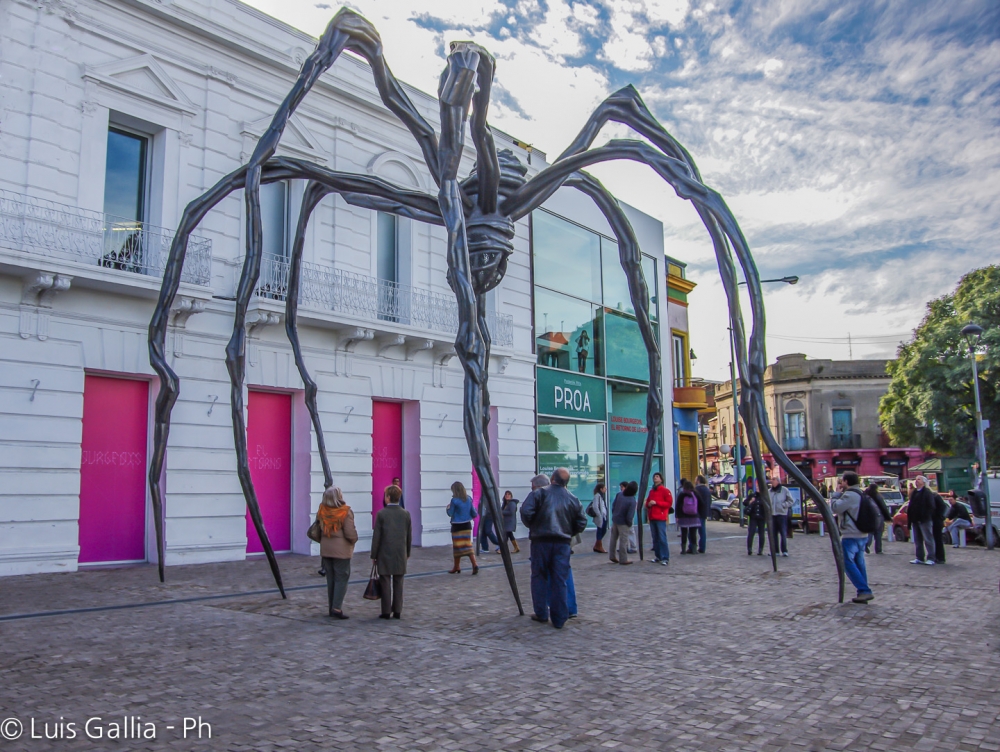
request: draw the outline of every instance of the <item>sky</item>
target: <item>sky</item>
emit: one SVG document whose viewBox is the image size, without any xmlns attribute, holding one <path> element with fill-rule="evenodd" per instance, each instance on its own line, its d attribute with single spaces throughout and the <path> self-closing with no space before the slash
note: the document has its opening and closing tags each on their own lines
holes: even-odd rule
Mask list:
<svg viewBox="0 0 1000 752">
<path fill-rule="evenodd" d="M 768 360 L 789 352 L 834 359 L 890 357 L 921 321 L 928 301 L 952 290 L 966 271 L 1000 261 L 1000 4 L 995 0 L 586 0 L 354 0 L 347 4 L 367 17 L 380 31 L 388 64 L 400 78 L 424 91 L 435 92 L 450 41 L 474 40 L 498 58 L 490 123 L 556 158 L 605 96 L 631 82 L 657 118 L 692 154 L 706 183 L 722 194 L 742 227 L 763 279 L 798 275 L 798 285 L 765 284 Z M 664 221 L 666 254 L 687 263 L 687 277 L 699 285 L 688 298 L 694 375 L 717 380 L 728 378 L 728 314 L 712 246 L 694 210 L 648 169 L 633 163 L 616 163 L 591 169 L 619 198 Z M 313 35 L 320 35 L 340 4 L 302 0 L 251 0 L 251 5 Z M 597 140 L 635 136 L 624 126 L 608 126 Z"/>
</svg>

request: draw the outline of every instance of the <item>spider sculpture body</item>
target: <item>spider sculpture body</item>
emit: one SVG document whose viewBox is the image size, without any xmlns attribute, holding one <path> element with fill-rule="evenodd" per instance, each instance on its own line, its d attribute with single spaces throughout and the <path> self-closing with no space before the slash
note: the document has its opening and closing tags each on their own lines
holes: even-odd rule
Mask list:
<svg viewBox="0 0 1000 752">
<path fill-rule="evenodd" d="M 513 246 L 515 224 L 565 184 L 590 196 L 608 221 L 616 237 L 640 332 L 648 355 L 650 377 L 646 410 L 647 437 L 640 479 L 640 498 L 644 497 L 663 411 L 659 348 L 649 316 L 649 296 L 636 237 L 619 204 L 605 188 L 581 168 L 603 161 L 625 159 L 648 165 L 696 208 L 712 238 L 727 295 L 735 335 L 743 399 L 740 407 L 758 477 L 764 477 L 758 430 L 780 465 L 805 488 L 825 516 L 840 574 L 840 595 L 843 599 L 843 566 L 836 526 L 825 500 L 789 460 L 768 430 L 763 401 L 764 312 L 757 270 L 737 222 L 718 193 L 705 186 L 690 155 L 658 124 L 631 85 L 611 95 L 594 113 L 571 145 L 553 164 L 526 181 L 526 169 L 509 150 L 497 153 L 486 117 L 496 61 L 482 48 L 472 43 L 453 43 L 438 89 L 441 127 L 440 138 L 414 107 L 384 61 L 378 32 L 361 16 L 345 7 L 336 13 L 247 163 L 186 206 L 170 251 L 160 295 L 149 328 L 150 361 L 160 378 L 149 479 L 157 538 L 160 580 L 165 576 L 161 481 L 172 409 L 179 392 L 179 380 L 164 356 L 169 313 L 178 290 L 189 235 L 209 211 L 232 192 L 243 189 L 247 216 L 247 250 L 237 290 L 233 332 L 225 353 L 231 384 L 231 405 L 239 477 L 248 508 L 282 596 L 284 592 L 280 571 L 264 527 L 249 470 L 243 403 L 247 310 L 258 281 L 262 259 L 260 184 L 297 178 L 307 182 L 290 257 L 285 323 L 316 435 L 326 488 L 334 484 L 316 402 L 317 388 L 302 357 L 297 330 L 297 303 L 305 232 L 313 210 L 326 195 L 337 192 L 350 204 L 446 227 L 448 282 L 457 297 L 459 320 L 455 349 L 464 371 L 463 426 L 473 465 L 494 519 L 502 519 L 488 446 L 490 336 L 485 317 L 485 295 L 502 281 Z M 406 125 L 418 143 L 428 169 L 439 190 L 437 197 L 397 187 L 378 178 L 329 170 L 306 161 L 273 156 L 289 118 L 317 80 L 346 49 L 368 60 L 382 101 Z M 590 148 L 602 127 L 609 120 L 627 124 L 649 141 L 612 141 L 603 147 Z M 754 326 L 748 349 L 740 312 L 734 251 L 749 286 Z M 460 182 L 458 176 L 468 121 L 477 160 L 474 172 Z M 502 558 L 517 606 L 523 612 L 506 540 L 501 539 Z"/>
</svg>

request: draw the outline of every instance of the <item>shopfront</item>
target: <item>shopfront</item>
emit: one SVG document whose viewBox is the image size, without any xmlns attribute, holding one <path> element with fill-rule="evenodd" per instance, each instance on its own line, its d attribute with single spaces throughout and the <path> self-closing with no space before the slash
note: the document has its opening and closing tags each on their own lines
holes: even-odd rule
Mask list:
<svg viewBox="0 0 1000 752">
<path fill-rule="evenodd" d="M 548 474 L 561 465 L 571 470 L 570 490 L 586 503 L 598 482 L 609 484 L 609 498 L 613 498 L 620 482 L 639 481 L 647 434 L 646 411 L 649 377 L 648 359 L 630 299 L 626 277 L 620 265 L 617 243 L 607 236 L 543 209 L 532 214 L 537 424 L 537 464 L 540 472 Z M 659 262 L 653 256 L 643 256 L 643 272 L 650 290 L 650 314 L 659 337 Z M 651 471 L 663 471 L 662 431 Z"/>
</svg>

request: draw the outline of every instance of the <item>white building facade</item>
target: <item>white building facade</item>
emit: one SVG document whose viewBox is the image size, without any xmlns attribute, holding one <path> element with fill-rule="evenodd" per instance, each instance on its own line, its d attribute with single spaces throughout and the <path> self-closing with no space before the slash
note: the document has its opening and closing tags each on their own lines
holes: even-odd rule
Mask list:
<svg viewBox="0 0 1000 752">
<path fill-rule="evenodd" d="M 148 363 L 147 332 L 172 235 L 185 205 L 246 161 L 316 40 L 233 0 L 86 0 L 34 3 L 11 0 L 0 6 L 0 499 L 0 575 L 75 570 L 80 566 L 156 559 L 147 477 L 158 383 Z M 306 238 L 298 327 L 308 368 L 319 387 L 319 407 L 333 476 L 355 513 L 364 550 L 384 486 L 399 477 L 419 546 L 449 541 L 448 503 L 452 481 L 475 487 L 462 426 L 462 371 L 454 355 L 456 306 L 447 281 L 444 229 L 352 206 L 332 195 L 316 209 Z M 210 213 L 193 236 L 167 342 L 171 365 L 182 381 L 167 448 L 164 515 L 167 565 L 239 559 L 259 551 L 237 477 L 225 351 L 233 326 L 234 296 L 245 249 L 243 195 L 239 191 Z M 274 549 L 300 553 L 313 551 L 305 533 L 324 487 L 319 453 L 284 327 L 284 289 L 289 249 L 304 183 L 292 180 L 262 190 L 265 262 L 248 318 L 246 408 L 252 472 Z M 434 194 L 436 189 L 408 130 L 381 104 L 366 62 L 344 54 L 293 115 L 278 153 Z M 537 319 L 529 218 L 519 223 L 506 279 L 489 297 L 492 460 L 499 485 L 521 497 L 541 463 L 536 413 Z M 600 213 L 559 197 L 549 202 L 549 211 L 608 235 Z M 662 227 L 632 210 L 645 250 L 662 260 Z M 511 149 L 532 174 L 545 166 L 544 155 L 496 132 L 497 147 Z M 437 127 L 439 110 L 434 97 L 404 86 L 422 117 Z M 462 175 L 475 164 L 469 148 Z M 663 347 L 665 374 L 669 369 L 669 347 Z"/>
</svg>

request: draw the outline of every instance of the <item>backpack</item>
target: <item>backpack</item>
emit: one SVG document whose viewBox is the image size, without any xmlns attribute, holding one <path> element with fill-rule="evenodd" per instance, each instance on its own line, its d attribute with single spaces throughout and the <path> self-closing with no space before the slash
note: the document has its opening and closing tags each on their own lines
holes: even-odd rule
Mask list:
<svg viewBox="0 0 1000 752">
<path fill-rule="evenodd" d="M 860 502 L 858 510 L 857 517 L 854 521 L 856 526 L 860 532 L 872 534 L 877 532 L 880 520 L 882 520 L 882 514 L 874 500 L 863 490 L 859 491 L 860 497 Z"/>
<path fill-rule="evenodd" d="M 684 493 L 682 505 L 682 513 L 686 516 L 698 516 L 698 499 L 696 495 L 689 492 Z"/>
</svg>

